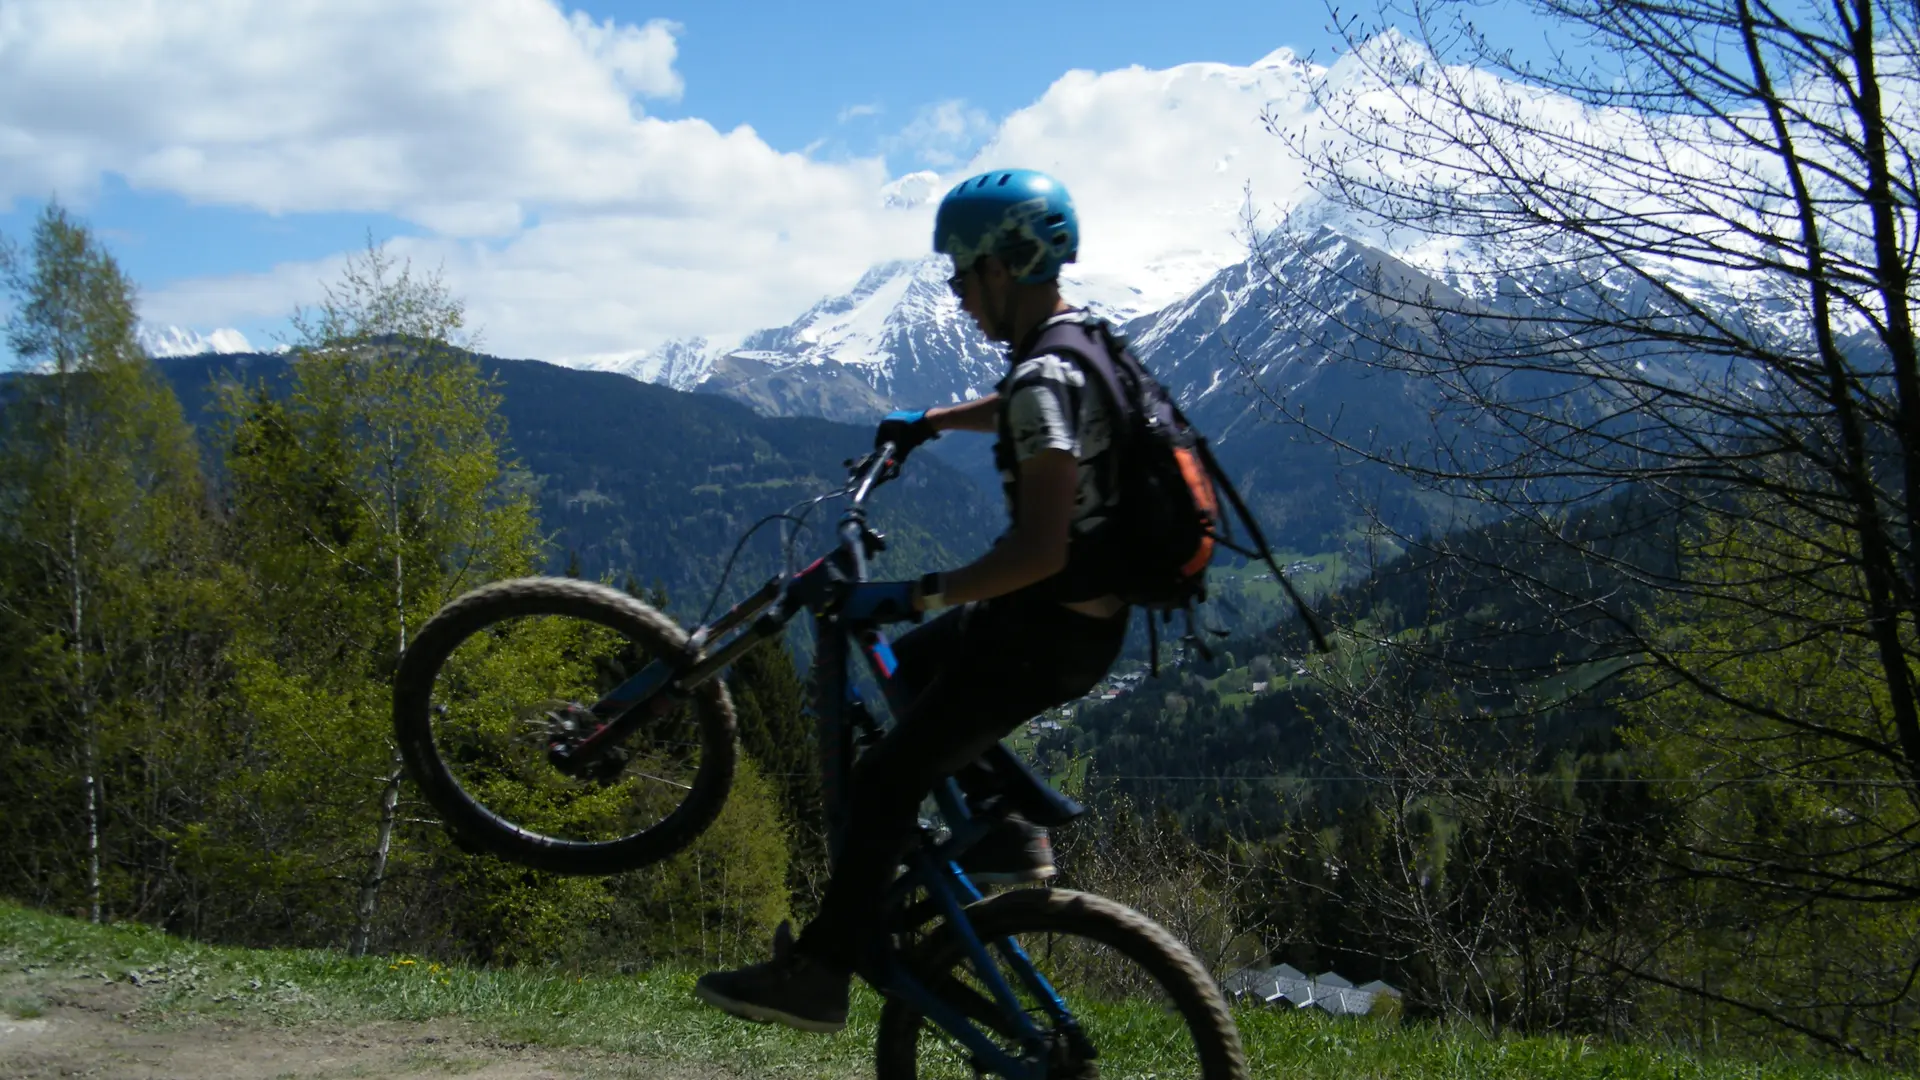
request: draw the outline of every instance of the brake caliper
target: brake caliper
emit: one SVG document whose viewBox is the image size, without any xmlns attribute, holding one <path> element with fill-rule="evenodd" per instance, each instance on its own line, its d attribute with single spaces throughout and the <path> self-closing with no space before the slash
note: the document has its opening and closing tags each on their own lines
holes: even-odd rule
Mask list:
<svg viewBox="0 0 1920 1080">
<path fill-rule="evenodd" d="M 605 725 L 586 707 L 572 702 L 561 708 L 547 712 L 548 726 L 548 759 L 554 767 L 567 775 L 602 783 L 610 783 L 616 780 L 630 758 L 624 746 L 612 746 L 588 759 L 578 755 L 579 746 Z"/>
</svg>

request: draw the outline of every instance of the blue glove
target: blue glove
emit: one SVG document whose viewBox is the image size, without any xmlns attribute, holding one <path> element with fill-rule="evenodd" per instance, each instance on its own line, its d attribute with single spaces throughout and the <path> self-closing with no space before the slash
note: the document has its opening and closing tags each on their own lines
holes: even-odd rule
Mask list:
<svg viewBox="0 0 1920 1080">
<path fill-rule="evenodd" d="M 840 604 L 838 614 L 850 620 L 875 622 L 920 621 L 922 614 L 914 610 L 912 601 L 916 583 L 911 581 L 865 582 L 852 584 Z"/>
<path fill-rule="evenodd" d="M 939 435 L 927 418 L 925 410 L 902 410 L 889 413 L 880 423 L 876 432 L 874 444 L 876 448 L 884 443 L 891 442 L 895 444 L 895 454 L 902 458 L 913 449 Z"/>
</svg>

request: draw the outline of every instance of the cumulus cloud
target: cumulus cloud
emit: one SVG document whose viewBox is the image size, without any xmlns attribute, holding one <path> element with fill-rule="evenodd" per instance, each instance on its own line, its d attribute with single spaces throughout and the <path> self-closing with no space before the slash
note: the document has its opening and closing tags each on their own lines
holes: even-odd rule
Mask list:
<svg viewBox="0 0 1920 1080">
<path fill-rule="evenodd" d="M 826 167 L 772 150 L 747 128 L 723 134 L 700 120 L 665 121 L 645 115 L 640 99 L 680 94 L 673 23 L 635 26 L 566 15 L 546 0 L 237 0 L 159 4 L 134 0 L 12 0 L 0 10 L 0 199 L 87 188 L 112 171 L 139 188 L 170 191 L 196 200 L 271 212 L 357 210 L 396 213 L 435 228 L 499 231 L 517 207 L 704 212 L 753 190 L 774 193 L 773 205 L 868 181 L 857 169 Z"/>
<path fill-rule="evenodd" d="M 957 178 L 984 167 L 1031 166 L 1054 172 L 1075 192 L 1086 235 L 1076 276 L 1100 289 L 1139 290 L 1139 303 L 1165 303 L 1244 252 L 1237 231 L 1249 184 L 1258 205 L 1288 204 L 1303 190 L 1296 165 L 1260 121 L 1267 108 L 1288 123 L 1307 123 L 1306 87 L 1317 73 L 1284 50 L 1245 68 L 1219 64 L 1063 74 L 1036 102 L 997 122 L 959 99 L 928 106 L 881 146 L 907 175 L 893 175 L 879 157 L 829 161 L 773 150 L 749 127 L 723 132 L 700 120 L 651 117 L 645 102 L 681 94 L 674 23 L 601 21 L 539 0 L 8 0 L 0 4 L 0 201 L 56 193 L 78 200 L 105 175 L 199 202 L 255 212 L 362 211 L 398 215 L 428 235 L 395 241 L 394 253 L 443 272 L 496 352 L 553 358 L 644 349 L 678 336 L 725 338 L 787 321 L 825 294 L 848 287 L 871 264 L 924 251 L 935 197 Z M 338 271 L 335 259 L 149 288 L 145 315 L 158 323 L 205 328 L 278 318 Z"/>
<path fill-rule="evenodd" d="M 885 141 L 884 146 L 889 154 L 901 154 L 911 158 L 915 164 L 938 168 L 951 167 L 961 163 L 994 132 L 995 124 L 984 111 L 968 105 L 963 100 L 953 99 L 923 107 L 903 129 Z"/>
<path fill-rule="evenodd" d="M 752 329 L 771 312 L 798 311 L 879 260 L 915 252 L 922 228 L 877 194 L 889 178 L 879 158 L 824 163 L 770 148 L 750 127 L 721 132 L 702 120 L 666 120 L 646 114 L 645 100 L 680 95 L 674 23 L 598 21 L 543 0 L 169 0 L 9 0 L 0 6 L 0 202 L 55 193 L 82 203 L 105 175 L 204 204 L 268 213 L 340 211 L 394 214 L 431 234 L 399 247 L 445 273 L 501 348 L 532 356 L 638 347 L 689 331 L 716 334 Z M 332 260 L 149 290 L 150 317 L 184 325 L 219 325 L 283 314 L 332 272 Z"/>
<path fill-rule="evenodd" d="M 657 19 L 639 27 L 607 20 L 597 24 L 584 12 L 574 12 L 570 18 L 571 29 L 594 58 L 614 73 L 622 85 L 632 92 L 649 97 L 679 99 L 684 89 L 683 80 L 673 66 L 677 53 L 676 35 L 681 28 L 676 24 Z"/>
<path fill-rule="evenodd" d="M 1195 62 L 1160 71 L 1135 67 L 1102 73 L 1078 70 L 1065 73 L 1035 103 L 1008 116 L 964 172 L 1015 166 L 1043 169 L 1059 177 L 1073 194 L 1084 231 L 1076 275 L 1091 281 L 1146 290 L 1141 301 L 1149 306 L 1171 302 L 1222 266 L 1244 257 L 1243 215 L 1250 207 L 1260 213 L 1296 204 L 1307 190 L 1297 162 L 1284 144 L 1263 126 L 1263 112 L 1285 125 L 1303 127 L 1310 121 L 1309 87 L 1324 72 L 1282 48 L 1250 66 Z"/>
</svg>

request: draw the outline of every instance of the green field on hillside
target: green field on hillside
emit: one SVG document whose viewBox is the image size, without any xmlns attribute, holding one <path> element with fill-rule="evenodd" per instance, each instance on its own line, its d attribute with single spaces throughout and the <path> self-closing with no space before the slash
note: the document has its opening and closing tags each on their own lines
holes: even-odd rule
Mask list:
<svg viewBox="0 0 1920 1080">
<path fill-rule="evenodd" d="M 0 1012 L 22 1019 L 41 1015 L 61 981 L 81 979 L 123 982 L 141 987 L 143 1022 L 163 1024 L 238 1017 L 280 1026 L 320 1021 L 453 1019 L 473 1024 L 506 1039 L 560 1049 L 579 1047 L 669 1061 L 719 1064 L 747 1075 L 850 1076 L 868 1073 L 879 1001 L 871 992 L 857 991 L 849 1029 L 838 1036 L 814 1036 L 732 1020 L 692 1000 L 693 970 L 655 969 L 628 975 L 583 974 L 556 969 L 476 969 L 401 955 L 354 959 L 330 950 L 256 950 L 195 944 L 133 923 L 102 927 L 0 903 Z M 1679 1047 L 1615 1045 L 1562 1037 L 1501 1037 L 1421 1024 L 1346 1019 L 1254 1006 L 1237 1012 L 1255 1078 L 1350 1080 L 1375 1077 L 1446 1080 L 1770 1080 L 1890 1076 L 1885 1073 L 1808 1063 L 1701 1057 Z"/>
</svg>

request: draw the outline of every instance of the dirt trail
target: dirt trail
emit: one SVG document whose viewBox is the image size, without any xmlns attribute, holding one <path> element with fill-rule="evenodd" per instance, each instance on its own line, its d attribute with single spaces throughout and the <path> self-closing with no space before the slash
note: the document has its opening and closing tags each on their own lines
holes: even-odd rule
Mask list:
<svg viewBox="0 0 1920 1080">
<path fill-rule="evenodd" d="M 481 1080 L 559 1080 L 578 1077 L 646 1078 L 650 1080 L 738 1080 L 737 1074 L 719 1069 L 640 1060 L 589 1049 L 552 1049 L 501 1041 L 452 1023 L 377 1022 L 351 1025 L 313 1023 L 282 1027 L 236 1019 L 154 1014 L 143 1006 L 147 994 L 137 987 L 86 980 L 48 980 L 33 988 L 44 1005 L 38 1017 L 16 1020 L 0 1012 L 0 1077 L 23 1080 L 80 1077 L 138 1080 L 224 1078 L 271 1080 L 349 1077 L 404 1078 L 461 1076 Z"/>
</svg>

